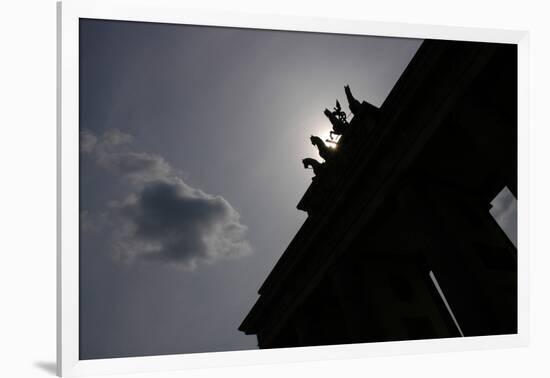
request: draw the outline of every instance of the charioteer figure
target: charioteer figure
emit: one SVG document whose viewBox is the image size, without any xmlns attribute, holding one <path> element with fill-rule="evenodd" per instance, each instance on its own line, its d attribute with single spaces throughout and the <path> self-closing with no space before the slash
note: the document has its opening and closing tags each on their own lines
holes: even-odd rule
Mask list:
<svg viewBox="0 0 550 378">
<path fill-rule="evenodd" d="M 338 100 L 336 100 L 336 106 L 332 112 L 327 109 L 324 110 L 324 114 L 328 117 L 332 125 L 333 130 L 330 133 L 330 138 L 333 139 L 333 135 L 342 135 L 346 130 L 349 125 L 347 121 L 347 117 L 346 112 L 342 111 L 341 106 Z"/>
</svg>

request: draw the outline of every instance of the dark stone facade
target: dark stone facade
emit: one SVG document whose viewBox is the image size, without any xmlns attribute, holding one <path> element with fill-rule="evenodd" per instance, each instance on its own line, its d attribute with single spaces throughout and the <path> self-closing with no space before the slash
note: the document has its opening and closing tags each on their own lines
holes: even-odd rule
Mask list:
<svg viewBox="0 0 550 378">
<path fill-rule="evenodd" d="M 259 290 L 260 297 L 239 328 L 244 333 L 257 335 L 259 348 L 285 347 L 517 333 L 517 250 L 489 213 L 491 201 L 506 185 L 517 198 L 517 51 L 516 45 L 427 40 L 422 45 L 382 106 L 378 108 L 363 102 L 340 139 L 335 154 L 314 179 L 297 207 L 309 214 L 307 219 Z M 432 279 L 434 274 L 453 313 L 448 308 Z"/>
</svg>

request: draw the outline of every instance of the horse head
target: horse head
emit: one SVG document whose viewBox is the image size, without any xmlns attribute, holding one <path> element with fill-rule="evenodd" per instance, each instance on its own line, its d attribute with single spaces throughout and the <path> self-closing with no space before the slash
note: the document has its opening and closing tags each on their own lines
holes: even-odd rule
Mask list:
<svg viewBox="0 0 550 378">
<path fill-rule="evenodd" d="M 306 158 L 302 160 L 305 169 L 308 169 L 310 166 L 313 170 L 316 176 L 320 174 L 323 169 L 324 165 L 315 159 L 311 158 Z"/>
<path fill-rule="evenodd" d="M 316 160 L 312 158 L 304 158 L 302 161 L 304 168 L 313 167 L 318 166 L 320 163 Z"/>
<path fill-rule="evenodd" d="M 314 145 L 322 145 L 324 144 L 322 140 L 322 139 L 317 136 L 312 135 L 310 138 L 311 143 Z"/>
</svg>

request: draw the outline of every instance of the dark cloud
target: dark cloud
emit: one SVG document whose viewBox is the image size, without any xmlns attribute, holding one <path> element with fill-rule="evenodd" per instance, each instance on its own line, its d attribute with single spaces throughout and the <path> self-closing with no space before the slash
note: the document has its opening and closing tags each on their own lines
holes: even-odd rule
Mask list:
<svg viewBox="0 0 550 378">
<path fill-rule="evenodd" d="M 238 212 L 222 197 L 209 195 L 199 190 L 190 187 L 179 179 L 156 181 L 146 183 L 139 193 L 130 196 L 120 203 L 112 204 L 119 223 L 116 247 L 118 256 L 125 259 L 139 257 L 146 259 L 168 262 L 184 269 L 193 269 L 200 263 L 211 263 L 220 259 L 239 257 L 249 254 L 251 250 L 246 238 L 246 227 L 240 223 Z"/>
<path fill-rule="evenodd" d="M 81 152 L 91 155 L 99 166 L 118 176 L 130 184 L 134 192 L 121 201 L 111 201 L 109 213 L 114 245 L 115 256 L 120 260 L 129 261 L 139 258 L 144 260 L 165 262 L 186 270 L 193 270 L 201 263 L 212 263 L 221 259 L 240 257 L 250 253 L 251 249 L 246 237 L 247 228 L 240 221 L 240 215 L 224 197 L 211 195 L 190 186 L 177 176 L 175 170 L 159 155 L 131 151 L 128 146 L 133 140 L 132 136 L 115 129 L 106 132 L 99 138 L 88 131 L 81 132 Z M 83 212 L 84 230 L 93 228 L 89 212 Z"/>
</svg>

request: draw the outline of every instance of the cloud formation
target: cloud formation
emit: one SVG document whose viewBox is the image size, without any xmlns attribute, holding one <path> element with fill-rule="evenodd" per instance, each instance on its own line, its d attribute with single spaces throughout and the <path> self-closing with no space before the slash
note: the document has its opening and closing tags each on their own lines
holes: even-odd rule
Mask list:
<svg viewBox="0 0 550 378">
<path fill-rule="evenodd" d="M 129 147 L 133 139 L 131 135 L 112 129 L 97 137 L 88 131 L 81 132 L 81 152 L 89 155 L 95 160 L 96 164 L 129 183 L 133 191 L 121 201 L 111 201 L 109 212 L 113 235 L 114 251 L 117 258 L 126 261 L 131 261 L 138 258 L 148 261 L 157 261 L 166 263 L 185 270 L 192 270 L 202 263 L 212 263 L 222 259 L 241 257 L 251 253 L 251 247 L 246 238 L 247 227 L 240 222 L 240 215 L 224 197 L 210 195 L 185 183 L 162 156 L 132 151 Z"/>
<path fill-rule="evenodd" d="M 224 258 L 239 257 L 250 253 L 250 248 L 245 238 L 246 228 L 239 221 L 240 216 L 226 200 L 219 196 L 212 196 L 189 186 L 179 179 L 157 180 L 146 183 L 139 192 L 131 195 L 121 202 L 112 205 L 120 226 L 116 249 L 118 256 L 125 259 L 136 257 L 172 263 L 186 269 L 195 269 L 198 263 L 210 263 Z"/>
<path fill-rule="evenodd" d="M 97 137 L 90 132 L 86 130 L 84 130 L 80 132 L 80 151 L 84 153 L 91 153 L 94 149 L 97 142 Z"/>
<path fill-rule="evenodd" d="M 135 184 L 145 183 L 152 180 L 165 178 L 177 174 L 167 161 L 161 155 L 132 151 L 129 145 L 133 142 L 133 137 L 129 134 L 124 133 L 117 129 L 109 129 L 101 136 L 97 137 L 89 131 L 85 130 L 80 133 L 80 153 L 91 154 L 98 165 L 115 175 L 130 181 Z"/>
</svg>

